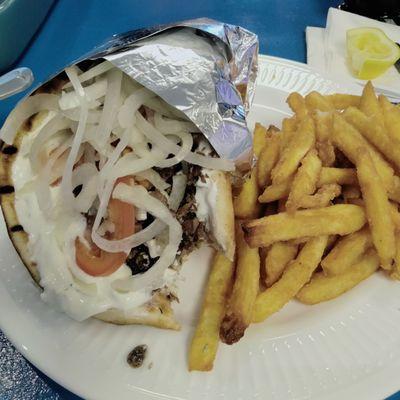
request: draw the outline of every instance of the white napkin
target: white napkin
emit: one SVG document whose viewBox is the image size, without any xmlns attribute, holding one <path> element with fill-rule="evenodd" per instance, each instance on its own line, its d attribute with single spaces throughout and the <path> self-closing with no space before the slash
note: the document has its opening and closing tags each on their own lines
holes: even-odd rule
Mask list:
<svg viewBox="0 0 400 400">
<path fill-rule="evenodd" d="M 325 28 L 307 27 L 306 30 L 307 56 L 307 64 L 312 68 L 318 71 L 325 71 L 325 49 L 324 45 L 325 41 Z"/>
<path fill-rule="evenodd" d="M 351 80 L 363 85 L 365 81 L 355 79 L 352 75 L 347 65 L 346 58 L 346 30 L 359 27 L 376 27 L 382 30 L 393 40 L 400 43 L 400 26 L 385 23 L 351 13 L 339 10 L 331 7 L 328 12 L 326 29 L 323 33 L 317 28 L 307 28 L 306 32 L 307 48 L 307 61 L 310 66 L 319 70 L 326 75 L 335 79 L 343 82 Z M 373 83 L 378 92 L 383 93 L 391 97 L 400 97 L 400 75 L 394 66 L 381 76 L 373 80 Z M 322 52 L 319 60 L 316 54 L 318 51 Z M 322 46 L 323 50 L 319 50 Z"/>
</svg>

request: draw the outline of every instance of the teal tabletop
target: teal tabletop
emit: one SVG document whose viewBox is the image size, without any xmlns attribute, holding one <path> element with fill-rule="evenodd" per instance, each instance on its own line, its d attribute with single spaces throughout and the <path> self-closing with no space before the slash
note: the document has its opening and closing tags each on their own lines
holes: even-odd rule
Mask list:
<svg viewBox="0 0 400 400">
<path fill-rule="evenodd" d="M 193 2 L 177 0 L 115 0 L 111 1 L 97 0 L 58 0 L 54 4 L 43 23 L 18 61 L 17 65 L 31 68 L 38 83 L 113 34 L 146 26 L 199 17 L 207 17 L 242 26 L 256 33 L 259 37 L 261 53 L 290 59 L 302 62 L 306 62 L 305 33 L 306 26 L 324 26 L 328 8 L 339 6 L 340 0 L 219 0 L 205 0 Z M 26 400 L 37 399 L 46 400 L 61 399 L 76 400 L 80 398 L 67 391 L 44 375 L 23 358 L 0 332 L 0 400 L 22 399 Z M 24 93 L 0 102 L 0 125 L 15 104 Z M 389 399 L 400 400 L 400 392 Z"/>
</svg>

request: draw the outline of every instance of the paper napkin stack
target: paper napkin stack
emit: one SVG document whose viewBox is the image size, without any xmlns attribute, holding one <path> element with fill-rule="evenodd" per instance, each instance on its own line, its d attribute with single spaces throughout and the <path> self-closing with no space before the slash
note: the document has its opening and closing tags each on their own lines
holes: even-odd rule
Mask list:
<svg viewBox="0 0 400 400">
<path fill-rule="evenodd" d="M 400 44 L 400 26 L 385 23 L 351 13 L 339 10 L 334 8 L 330 8 L 327 17 L 326 28 L 307 27 L 306 31 L 307 53 L 307 62 L 310 67 L 335 80 L 344 83 L 351 81 L 364 85 L 365 81 L 360 80 L 353 77 L 347 65 L 346 54 L 346 32 L 348 29 L 361 27 L 372 27 L 379 28 L 384 31 L 389 38 Z M 373 80 L 373 83 L 378 92 L 394 98 L 400 98 L 400 74 L 394 66 L 381 76 Z"/>
</svg>

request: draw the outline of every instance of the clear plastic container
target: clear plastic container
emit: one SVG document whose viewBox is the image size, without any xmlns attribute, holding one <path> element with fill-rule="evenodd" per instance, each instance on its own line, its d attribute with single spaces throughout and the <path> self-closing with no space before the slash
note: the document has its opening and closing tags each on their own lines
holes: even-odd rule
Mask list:
<svg viewBox="0 0 400 400">
<path fill-rule="evenodd" d="M 46 16 L 55 0 L 0 0 L 0 73 L 5 72 L 15 63 L 24 50 Z"/>
</svg>

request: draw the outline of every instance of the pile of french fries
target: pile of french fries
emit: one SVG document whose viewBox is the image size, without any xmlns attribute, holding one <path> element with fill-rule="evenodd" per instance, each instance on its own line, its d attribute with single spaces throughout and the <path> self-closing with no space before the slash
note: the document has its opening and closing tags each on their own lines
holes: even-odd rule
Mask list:
<svg viewBox="0 0 400 400">
<path fill-rule="evenodd" d="M 219 341 L 229 344 L 237 342 L 251 323 L 263 321 L 294 298 L 305 304 L 315 304 L 332 299 L 351 289 L 381 268 L 393 279 L 400 279 L 400 214 L 398 209 L 400 201 L 400 109 L 383 96 L 377 96 L 370 81 L 365 87 L 361 96 L 342 94 L 324 95 L 313 91 L 304 97 L 297 93 L 290 94 L 287 101 L 295 115 L 282 121 L 282 129 L 271 126 L 267 129 L 259 124 L 255 127 L 253 148 L 255 163 L 234 200 L 236 223 L 236 255 L 234 264 L 220 254 L 216 254 L 206 290 L 202 311 L 190 348 L 189 369 L 204 371 L 212 369 Z"/>
</svg>

